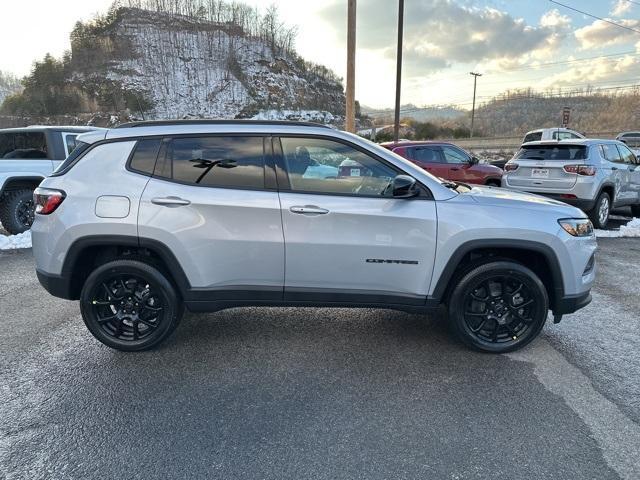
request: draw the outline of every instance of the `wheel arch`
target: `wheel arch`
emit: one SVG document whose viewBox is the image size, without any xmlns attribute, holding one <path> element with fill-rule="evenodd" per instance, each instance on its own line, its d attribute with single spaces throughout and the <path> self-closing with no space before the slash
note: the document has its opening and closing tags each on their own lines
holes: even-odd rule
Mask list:
<svg viewBox="0 0 640 480">
<path fill-rule="evenodd" d="M 553 249 L 544 243 L 527 240 L 501 239 L 480 239 L 466 242 L 459 246 L 452 255 L 437 281 L 431 299 L 438 302 L 446 302 L 457 278 L 470 266 L 489 259 L 508 259 L 516 261 L 526 266 L 539 276 L 545 285 L 550 299 L 550 304 L 553 311 L 564 294 L 564 282 L 559 260 Z"/>
<path fill-rule="evenodd" d="M 78 239 L 69 247 L 62 266 L 61 278 L 67 281 L 66 295 L 63 297 L 75 300 L 79 299 L 81 290 L 85 280 L 91 272 L 98 265 L 117 258 L 132 258 L 147 261 L 160 269 L 176 287 L 183 299 L 191 287 L 187 277 L 176 258 L 169 248 L 161 242 L 154 239 L 140 238 L 132 236 L 116 235 L 95 235 Z"/>
<path fill-rule="evenodd" d="M 7 177 L 4 182 L 0 187 L 0 196 L 7 192 L 26 188 L 34 190 L 44 180 L 45 176 L 33 175 L 26 176 L 17 176 Z"/>
</svg>

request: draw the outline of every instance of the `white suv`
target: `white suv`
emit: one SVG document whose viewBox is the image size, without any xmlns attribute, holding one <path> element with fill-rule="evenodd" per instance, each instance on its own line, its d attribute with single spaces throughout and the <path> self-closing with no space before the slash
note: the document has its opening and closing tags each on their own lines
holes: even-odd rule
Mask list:
<svg viewBox="0 0 640 480">
<path fill-rule="evenodd" d="M 168 336 L 177 325 L 185 307 L 192 311 L 211 311 L 246 305 L 278 305 L 391 308 L 420 313 L 446 303 L 452 329 L 470 347 L 491 352 L 511 351 L 528 343 L 541 331 L 550 309 L 557 319 L 588 304 L 595 273 L 594 258 L 596 243 L 590 222 L 580 210 L 556 201 L 497 188 L 465 186 L 442 181 L 395 154 L 360 137 L 313 124 L 278 122 L 224 121 L 186 121 L 180 122 L 144 122 L 81 136 L 83 153 L 66 163 L 35 192 L 36 216 L 32 231 L 37 271 L 41 284 L 56 297 L 79 299 L 85 324 L 98 340 L 113 348 L 130 351 L 151 348 Z M 308 168 L 331 170 L 333 175 L 309 175 Z"/>
</svg>

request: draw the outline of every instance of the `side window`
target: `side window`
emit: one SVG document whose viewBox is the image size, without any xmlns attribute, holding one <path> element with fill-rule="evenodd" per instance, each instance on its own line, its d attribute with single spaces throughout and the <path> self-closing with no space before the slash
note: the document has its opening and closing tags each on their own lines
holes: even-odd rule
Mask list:
<svg viewBox="0 0 640 480">
<path fill-rule="evenodd" d="M 443 146 L 442 149 L 446 162 L 447 163 L 454 164 L 469 163 L 469 157 L 462 151 L 452 147 L 447 146 Z"/>
<path fill-rule="evenodd" d="M 149 175 L 153 174 L 159 149 L 161 143 L 161 139 L 144 139 L 137 142 L 136 146 L 132 155 L 130 163 L 130 168 L 136 171 Z"/>
<path fill-rule="evenodd" d="M 569 132 L 565 132 L 561 131 L 561 132 L 556 131 L 554 132 L 553 133 L 553 139 L 556 140 L 564 140 L 578 138 L 577 136 Z"/>
<path fill-rule="evenodd" d="M 171 140 L 166 149 L 166 157 L 171 168 L 162 170 L 162 176 L 186 183 L 215 187 L 240 188 L 264 188 L 264 160 L 263 137 L 234 137 L 210 136 L 194 138 L 175 138 Z"/>
<path fill-rule="evenodd" d="M 574 139 L 580 139 L 581 137 L 573 133 L 569 133 L 569 137 L 567 138 Z"/>
<path fill-rule="evenodd" d="M 533 141 L 540 141 L 542 138 L 542 132 L 533 132 L 526 135 L 523 141 L 523 143 L 525 143 Z"/>
<path fill-rule="evenodd" d="M 603 154 L 604 158 L 611 162 L 622 163 L 622 159 L 620 154 L 618 150 L 614 144 L 604 144 L 600 146 L 602 154 Z"/>
<path fill-rule="evenodd" d="M 620 145 L 616 145 L 619 151 L 622 158 L 622 161 L 627 164 L 635 164 L 636 162 L 636 157 L 630 149 L 625 146 Z"/>
<path fill-rule="evenodd" d="M 76 140 L 77 136 L 78 135 L 72 134 L 64 134 L 65 145 L 66 149 L 67 156 L 76 148 L 77 144 Z"/>
<path fill-rule="evenodd" d="M 0 158 L 7 159 L 47 159 L 48 155 L 46 138 L 44 132 L 9 132 L 5 133 L 0 133 Z"/>
<path fill-rule="evenodd" d="M 284 160 L 288 173 L 292 191 L 370 196 L 392 196 L 389 187 L 397 173 L 393 168 L 374 158 L 348 145 L 330 140 L 315 138 L 285 138 L 281 139 Z"/>
<path fill-rule="evenodd" d="M 439 147 L 412 147 L 413 156 L 413 160 L 422 163 L 445 163 L 440 151 Z"/>
</svg>

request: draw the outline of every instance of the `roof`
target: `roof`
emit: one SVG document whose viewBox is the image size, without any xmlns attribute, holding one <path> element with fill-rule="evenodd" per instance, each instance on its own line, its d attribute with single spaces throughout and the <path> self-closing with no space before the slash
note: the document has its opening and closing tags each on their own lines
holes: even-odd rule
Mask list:
<svg viewBox="0 0 640 480">
<path fill-rule="evenodd" d="M 33 126 L 10 128 L 4 129 L 0 129 L 0 133 L 4 133 L 15 132 L 15 133 L 28 131 L 37 132 L 51 131 L 68 132 L 75 132 L 80 133 L 99 130 L 106 130 L 98 127 L 88 126 L 58 126 L 36 125 L 31 125 Z"/>
<path fill-rule="evenodd" d="M 332 128 L 325 125 L 317 123 L 309 122 L 283 121 L 277 120 L 250 120 L 236 119 L 232 120 L 210 119 L 188 119 L 184 120 L 155 120 L 130 122 L 119 125 L 117 128 L 127 128 L 157 126 L 199 125 L 278 125 L 301 126 L 311 126 L 315 127 Z"/>
</svg>

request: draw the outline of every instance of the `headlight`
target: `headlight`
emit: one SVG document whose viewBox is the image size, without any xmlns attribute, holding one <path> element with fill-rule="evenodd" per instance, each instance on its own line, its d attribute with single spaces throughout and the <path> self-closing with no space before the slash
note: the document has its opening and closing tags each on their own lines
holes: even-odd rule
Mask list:
<svg viewBox="0 0 640 480">
<path fill-rule="evenodd" d="M 588 237 L 593 235 L 594 231 L 593 225 L 591 221 L 587 219 L 561 219 L 557 221 L 563 229 L 568 233 L 573 236 L 578 237 Z"/>
</svg>

